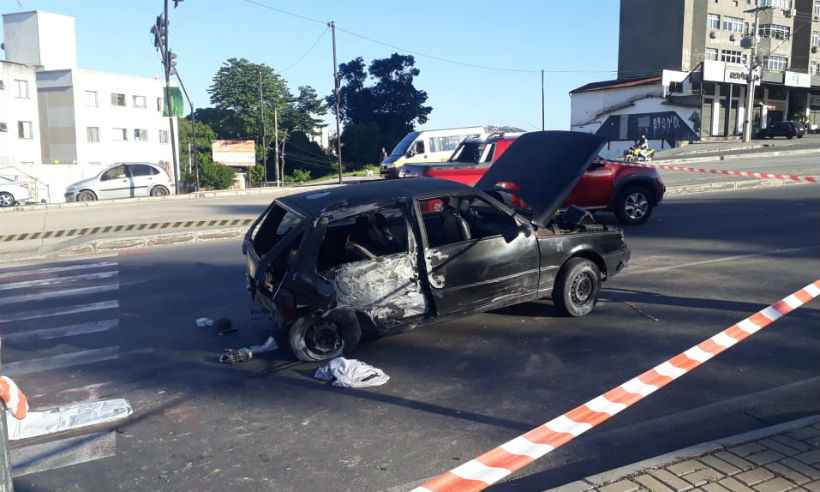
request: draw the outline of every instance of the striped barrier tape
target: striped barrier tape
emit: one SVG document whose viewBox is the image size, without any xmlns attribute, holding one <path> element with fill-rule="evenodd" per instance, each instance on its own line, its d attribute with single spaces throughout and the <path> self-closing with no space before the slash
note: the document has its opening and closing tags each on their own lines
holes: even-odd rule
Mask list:
<svg viewBox="0 0 820 492">
<path fill-rule="evenodd" d="M 222 226 L 229 227 L 250 225 L 255 219 L 225 219 L 190 221 L 181 221 L 157 223 L 146 223 L 140 224 L 99 226 L 67 229 L 52 231 L 12 234 L 0 236 L 0 242 L 6 242 L 27 240 L 68 238 L 113 232 L 150 231 L 183 228 L 192 228 Z"/>
<path fill-rule="evenodd" d="M 29 408 L 27 397 L 12 379 L 3 375 L 0 379 L 0 397 L 5 403 L 7 409 L 16 419 L 21 420 L 27 416 Z"/>
<path fill-rule="evenodd" d="M 785 181 L 798 182 L 816 183 L 820 182 L 820 177 L 816 176 L 806 176 L 787 174 L 776 174 L 760 172 L 733 170 L 724 170 L 688 167 L 675 165 L 655 164 L 631 162 L 611 161 L 619 165 L 643 167 L 683 172 L 705 174 L 710 174 L 726 176 L 731 176 L 748 177 L 762 179 L 777 179 Z"/>
<path fill-rule="evenodd" d="M 820 295 L 820 279 L 792 294 L 619 386 L 560 416 L 478 457 L 428 481 L 411 492 L 478 492 L 526 466 L 591 429 L 750 336 Z"/>
</svg>

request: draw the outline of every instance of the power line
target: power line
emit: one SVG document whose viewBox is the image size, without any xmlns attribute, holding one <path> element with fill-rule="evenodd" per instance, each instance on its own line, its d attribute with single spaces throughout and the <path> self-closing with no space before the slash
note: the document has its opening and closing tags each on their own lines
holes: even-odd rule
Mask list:
<svg viewBox="0 0 820 492">
<path fill-rule="evenodd" d="M 327 32 L 330 28 L 325 28 L 316 39 L 313 43 L 296 62 L 295 62 L 286 68 L 280 71 L 280 73 L 284 74 L 292 69 L 300 63 L 310 54 Z"/>
<path fill-rule="evenodd" d="M 540 73 L 541 69 L 531 69 L 508 67 L 499 67 L 487 65 L 470 63 L 443 57 L 405 48 L 386 42 L 337 26 L 335 28 L 339 31 L 366 41 L 381 45 L 401 52 L 450 64 L 489 71 L 515 73 Z M 326 22 L 321 20 L 272 6 L 257 0 L 242 0 L 243 2 L 306 21 L 316 23 L 326 24 Z M 604 69 L 544 69 L 544 73 L 613 73 L 618 70 Z"/>
</svg>

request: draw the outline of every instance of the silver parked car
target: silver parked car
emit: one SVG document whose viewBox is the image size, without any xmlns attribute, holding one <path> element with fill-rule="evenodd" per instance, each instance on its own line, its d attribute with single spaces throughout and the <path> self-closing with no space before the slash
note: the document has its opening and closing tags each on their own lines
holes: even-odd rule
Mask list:
<svg viewBox="0 0 820 492">
<path fill-rule="evenodd" d="M 6 177 L 0 176 L 0 207 L 10 207 L 18 203 L 22 203 L 30 200 L 30 194 L 28 190 L 11 179 Z"/>
<path fill-rule="evenodd" d="M 67 187 L 65 195 L 66 201 L 88 201 L 152 196 L 157 197 L 170 195 L 173 185 L 169 177 L 161 167 L 147 163 L 120 163 L 108 168 L 94 177 L 79 181 Z"/>
</svg>

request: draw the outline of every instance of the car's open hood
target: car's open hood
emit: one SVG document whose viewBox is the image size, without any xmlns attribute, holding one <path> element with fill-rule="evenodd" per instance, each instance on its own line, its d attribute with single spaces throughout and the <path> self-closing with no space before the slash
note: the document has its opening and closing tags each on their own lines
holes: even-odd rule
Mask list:
<svg viewBox="0 0 820 492">
<path fill-rule="evenodd" d="M 499 183 L 509 183 L 518 188 L 516 192 L 528 205 L 533 212 L 533 221 L 540 226 L 546 226 L 560 206 L 571 192 L 603 145 L 603 139 L 593 134 L 563 131 L 529 132 L 518 138 L 478 182 L 475 187 L 486 191 L 496 189 Z"/>
</svg>

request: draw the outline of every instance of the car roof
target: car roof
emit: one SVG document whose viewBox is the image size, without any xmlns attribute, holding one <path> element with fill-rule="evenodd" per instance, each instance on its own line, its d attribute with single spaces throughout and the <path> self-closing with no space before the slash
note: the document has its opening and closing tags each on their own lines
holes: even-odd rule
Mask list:
<svg viewBox="0 0 820 492">
<path fill-rule="evenodd" d="M 474 189 L 456 182 L 431 178 L 405 178 L 392 180 L 379 180 L 305 192 L 276 199 L 281 203 L 307 216 L 318 217 L 325 209 L 335 206 L 353 207 L 403 198 L 413 198 L 432 193 L 443 193 L 460 192 Z"/>
</svg>

